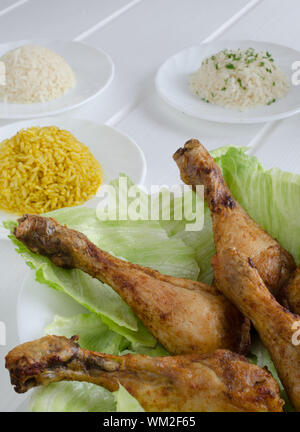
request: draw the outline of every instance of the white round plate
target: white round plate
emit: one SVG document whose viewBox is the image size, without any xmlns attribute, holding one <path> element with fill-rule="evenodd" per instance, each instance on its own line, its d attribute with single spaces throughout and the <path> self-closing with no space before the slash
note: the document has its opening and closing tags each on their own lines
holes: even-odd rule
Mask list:
<svg viewBox="0 0 300 432">
<path fill-rule="evenodd" d="M 34 40 L 24 40 L 20 41 L 0 44 L 0 57 L 7 52 L 20 46 L 29 44 L 40 45 L 50 48 L 62 56 L 72 68 L 76 76 L 76 86 L 60 98 L 49 102 L 30 104 L 17 104 L 0 102 L 0 118 L 7 119 L 21 119 L 46 116 L 61 113 L 77 107 L 91 100 L 101 92 L 109 85 L 113 78 L 114 72 L 114 65 L 111 58 L 104 52 L 96 48 L 84 44 L 80 42 L 66 41 Z"/>
<path fill-rule="evenodd" d="M 41 118 L 42 119 L 28 120 L 14 123 L 0 128 L 0 142 L 5 139 L 15 135 L 20 129 L 35 126 L 47 126 L 54 125 L 58 127 L 69 131 L 81 142 L 89 148 L 94 156 L 100 163 L 104 176 L 103 183 L 107 183 L 118 177 L 120 173 L 125 173 L 135 184 L 142 184 L 145 178 L 146 172 L 146 161 L 143 152 L 133 140 L 119 131 L 107 125 L 102 125 L 85 120 L 69 118 L 65 119 Z M 11 218 L 15 219 L 17 216 L 0 210 L 0 222 Z M 99 198 L 95 197 L 84 204 L 84 206 L 91 207 L 96 207 L 99 202 Z"/>
<path fill-rule="evenodd" d="M 247 49 L 251 47 L 259 51 L 269 51 L 280 69 L 291 79 L 292 72 L 292 63 L 300 59 L 300 52 L 291 48 L 267 42 L 259 42 L 250 40 L 236 41 L 224 41 L 220 40 L 202 44 L 198 46 L 194 46 L 184 50 L 174 55 L 164 62 L 158 71 L 156 77 L 156 87 L 158 92 L 162 99 L 175 108 L 186 114 L 202 119 L 226 123 L 256 123 L 272 121 L 292 116 L 300 111 L 300 86 L 291 85 L 287 95 L 282 99 L 270 105 L 243 112 L 205 103 L 198 97 L 193 94 L 189 87 L 189 75 L 197 70 L 200 66 L 203 59 L 216 53 L 224 49 Z"/>
</svg>

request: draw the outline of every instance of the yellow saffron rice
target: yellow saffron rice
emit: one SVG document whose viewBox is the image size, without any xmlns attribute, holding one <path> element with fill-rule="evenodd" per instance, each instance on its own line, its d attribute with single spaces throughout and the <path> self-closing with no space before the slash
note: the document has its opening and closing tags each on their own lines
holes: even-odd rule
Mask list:
<svg viewBox="0 0 300 432">
<path fill-rule="evenodd" d="M 80 205 L 95 195 L 102 180 L 102 173 L 100 165 L 86 146 L 81 143 L 68 131 L 53 126 L 47 127 L 33 127 L 19 131 L 15 136 L 0 143 L 0 208 L 17 214 L 28 213 L 42 213 L 65 207 Z"/>
</svg>

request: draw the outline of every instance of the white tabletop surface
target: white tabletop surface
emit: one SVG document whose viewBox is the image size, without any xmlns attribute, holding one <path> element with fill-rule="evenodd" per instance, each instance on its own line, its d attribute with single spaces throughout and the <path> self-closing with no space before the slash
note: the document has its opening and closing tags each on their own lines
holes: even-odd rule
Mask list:
<svg viewBox="0 0 300 432">
<path fill-rule="evenodd" d="M 178 182 L 178 171 L 172 159 L 173 152 L 191 137 L 199 138 L 209 150 L 224 145 L 251 145 L 253 153 L 268 167 L 278 166 L 282 169 L 300 173 L 300 146 L 299 115 L 285 120 L 266 125 L 224 125 L 190 118 L 167 106 L 156 94 L 154 86 L 155 73 L 160 64 L 169 56 L 189 46 L 219 38 L 228 39 L 248 39 L 270 41 L 300 49 L 300 0 L 109 0 L 0 0 L 0 43 L 21 39 L 51 38 L 81 41 L 104 50 L 112 57 L 116 67 L 116 75 L 110 87 L 98 97 L 86 105 L 59 117 L 74 116 L 112 125 L 133 137 L 145 153 L 148 166 L 146 186 L 153 184 L 174 184 Z M 7 346 L 0 346 L 0 410 L 22 409 L 23 396 L 16 396 L 10 386 L 3 359 L 8 350 L 18 343 L 15 323 L 11 318 L 15 314 L 18 292 L 9 288 L 17 281 L 21 283 L 25 265 L 8 241 L 0 240 L 0 320 L 7 324 Z M 0 125 L 6 125 L 6 121 L 0 121 Z"/>
</svg>

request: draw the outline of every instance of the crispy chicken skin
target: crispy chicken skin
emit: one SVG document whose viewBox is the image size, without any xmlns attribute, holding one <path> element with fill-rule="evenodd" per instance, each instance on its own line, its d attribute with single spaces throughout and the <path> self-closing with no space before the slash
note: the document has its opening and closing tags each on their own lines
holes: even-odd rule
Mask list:
<svg viewBox="0 0 300 432">
<path fill-rule="evenodd" d="M 231 249 L 223 250 L 221 254 L 217 254 L 213 259 L 213 265 L 215 272 L 215 280 L 218 288 L 240 309 L 243 314 L 249 318 L 260 335 L 261 339 L 271 356 L 279 376 L 295 409 L 300 412 L 300 345 L 295 344 L 295 331 L 299 328 L 300 320 L 300 316 L 294 315 L 278 303 L 268 290 L 254 265 L 251 259 L 245 260 L 243 256 L 235 249 Z"/>
<path fill-rule="evenodd" d="M 209 355 L 191 355 L 155 358 L 141 355 L 133 355 L 115 356 L 88 351 L 80 348 L 76 342 L 77 336 L 70 339 L 59 336 L 47 336 L 38 340 L 21 345 L 10 351 L 6 357 L 6 368 L 10 371 L 11 382 L 17 392 L 22 393 L 33 387 L 63 380 L 84 381 L 100 385 L 111 391 L 116 391 L 120 383 L 137 399 L 146 411 L 179 411 L 183 412 L 230 411 L 282 411 L 283 402 L 280 398 L 279 386 L 269 372 L 247 362 L 245 358 L 226 350 L 219 350 Z"/>
<path fill-rule="evenodd" d="M 212 215 L 214 238 L 217 253 L 221 252 L 224 248 L 235 247 L 246 257 L 251 257 L 261 277 L 271 292 L 276 295 L 280 287 L 286 283 L 295 267 L 294 258 L 283 248 L 250 217 L 233 197 L 222 176 L 221 170 L 214 161 L 202 144 L 197 139 L 191 139 L 181 148 L 177 150 L 173 157 L 179 168 L 182 181 L 191 186 L 204 185 L 204 196 Z"/>
<path fill-rule="evenodd" d="M 194 281 L 166 276 L 152 269 L 139 266 L 117 258 L 99 249 L 82 234 L 59 224 L 54 219 L 33 215 L 25 215 L 19 221 L 19 225 L 14 232 L 17 239 L 21 241 L 32 251 L 48 257 L 58 266 L 66 268 L 77 268 L 111 286 L 130 306 L 149 330 L 171 354 L 205 353 L 212 352 L 216 349 L 223 348 L 242 353 L 246 352 L 249 345 L 249 321 L 218 291 L 213 287 Z"/>
<path fill-rule="evenodd" d="M 294 313 L 300 315 L 300 265 L 295 271 L 294 273 L 288 282 L 283 288 L 281 293 L 281 297 L 282 303 L 283 304 L 290 310 Z"/>
</svg>

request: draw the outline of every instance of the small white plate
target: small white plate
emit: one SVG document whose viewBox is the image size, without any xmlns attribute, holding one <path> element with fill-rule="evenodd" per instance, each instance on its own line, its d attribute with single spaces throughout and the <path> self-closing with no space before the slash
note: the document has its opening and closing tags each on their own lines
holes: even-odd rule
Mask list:
<svg viewBox="0 0 300 432">
<path fill-rule="evenodd" d="M 189 87 L 189 75 L 197 70 L 200 66 L 203 59 L 216 53 L 224 49 L 247 49 L 251 47 L 259 51 L 269 51 L 272 55 L 278 67 L 290 78 L 293 72 L 291 67 L 293 62 L 300 60 L 300 52 L 291 48 L 267 42 L 259 42 L 250 40 L 236 41 L 224 41 L 220 40 L 188 48 L 174 55 L 164 62 L 158 71 L 156 77 L 156 87 L 158 92 L 162 99 L 175 108 L 186 114 L 206 120 L 228 123 L 256 123 L 272 121 L 288 117 L 300 112 L 300 86 L 291 85 L 287 95 L 282 99 L 271 105 L 257 108 L 246 112 L 220 107 L 216 105 L 205 103 L 198 97 L 193 94 Z"/>
<path fill-rule="evenodd" d="M 21 119 L 46 116 L 61 113 L 77 107 L 89 101 L 95 97 L 107 87 L 113 79 L 114 73 L 114 65 L 111 58 L 104 52 L 96 48 L 84 44 L 80 42 L 66 41 L 34 40 L 24 40 L 20 41 L 0 44 L 0 57 L 7 52 L 20 46 L 30 44 L 45 46 L 61 55 L 71 67 L 76 76 L 76 86 L 60 98 L 49 102 L 30 104 L 17 104 L 0 102 L 0 118 L 7 119 Z"/>
<path fill-rule="evenodd" d="M 58 127 L 69 131 L 81 142 L 89 148 L 94 156 L 100 163 L 104 176 L 103 183 L 107 183 L 118 177 L 120 173 L 124 173 L 130 177 L 135 184 L 142 184 L 145 178 L 146 172 L 146 162 L 144 154 L 137 144 L 130 138 L 116 129 L 106 125 L 102 125 L 85 120 L 77 119 L 64 119 L 42 118 L 43 119 L 28 120 L 7 125 L 7 126 L 0 128 L 0 142 L 5 139 L 15 135 L 21 128 L 28 128 L 32 126 L 47 126 L 54 125 Z M 0 210 L 0 222 L 17 216 Z M 91 207 L 96 207 L 99 201 L 96 196 L 84 204 L 84 206 Z M 0 229 L 0 239 L 2 232 Z"/>
</svg>

